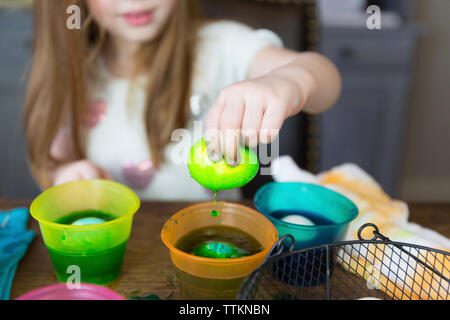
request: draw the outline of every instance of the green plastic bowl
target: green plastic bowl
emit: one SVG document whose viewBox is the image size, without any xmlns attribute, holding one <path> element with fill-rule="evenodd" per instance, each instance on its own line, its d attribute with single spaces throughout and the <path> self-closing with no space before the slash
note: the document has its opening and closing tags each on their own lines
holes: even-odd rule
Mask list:
<svg viewBox="0 0 450 320">
<path fill-rule="evenodd" d="M 78 272 L 82 282 L 102 284 L 112 281 L 119 275 L 125 249 L 131 230 L 133 216 L 139 208 L 140 202 L 136 194 L 128 188 L 118 183 L 107 180 L 79 180 L 47 189 L 32 202 L 30 209 L 31 215 L 38 221 L 44 242 L 48 249 L 53 263 L 58 281 L 63 282 L 67 280 L 69 276 L 74 275 Z M 99 224 L 80 226 L 62 224 L 55 222 L 62 218 L 75 213 L 84 211 L 97 211 L 113 215 L 115 219 Z"/>
</svg>

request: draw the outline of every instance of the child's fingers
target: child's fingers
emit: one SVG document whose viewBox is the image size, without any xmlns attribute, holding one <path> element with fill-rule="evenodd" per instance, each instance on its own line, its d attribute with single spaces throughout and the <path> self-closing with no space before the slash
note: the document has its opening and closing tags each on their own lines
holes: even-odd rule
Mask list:
<svg viewBox="0 0 450 320">
<path fill-rule="evenodd" d="M 262 103 L 258 101 L 246 100 L 245 110 L 244 112 L 241 129 L 241 134 L 245 144 L 250 147 L 254 147 L 258 145 L 259 141 L 259 132 L 261 125 L 262 117 L 263 119 L 264 108 Z"/>
<path fill-rule="evenodd" d="M 81 175 L 77 172 L 73 172 L 65 171 L 66 172 L 61 172 L 56 175 L 54 181 L 53 180 L 53 185 L 55 186 L 82 179 Z"/>
<path fill-rule="evenodd" d="M 242 96 L 238 95 L 232 95 L 227 98 L 225 108 L 224 108 L 220 119 L 221 147 L 222 152 L 228 164 L 235 164 L 239 161 L 238 154 L 240 132 L 244 111 L 244 106 L 245 102 Z"/>
<path fill-rule="evenodd" d="M 284 115 L 278 108 L 269 106 L 266 110 L 263 117 L 261 124 L 261 129 L 259 135 L 259 141 L 262 143 L 267 144 L 274 140 L 278 135 L 285 118 Z"/>
<path fill-rule="evenodd" d="M 205 123 L 205 131 L 204 136 L 207 149 L 210 160 L 216 162 L 222 159 L 220 144 L 220 134 L 219 130 L 220 124 L 220 118 L 225 105 L 223 100 L 220 96 L 216 101 L 211 107 L 207 115 Z"/>
<path fill-rule="evenodd" d="M 105 170 L 101 168 L 97 168 L 99 169 L 100 177 L 101 179 L 114 180 L 113 176 Z"/>
<path fill-rule="evenodd" d="M 101 168 L 96 166 L 88 160 L 81 160 L 76 162 L 64 165 L 57 170 L 54 181 L 53 185 L 58 185 L 77 180 L 97 179 L 99 178 L 113 180 L 113 177 L 107 172 Z"/>
<path fill-rule="evenodd" d="M 77 168 L 79 167 L 77 163 L 72 163 L 70 164 L 64 165 L 57 169 L 55 173 L 55 177 L 53 183 L 55 186 L 78 180 L 83 179 L 83 177 L 79 169 Z"/>
<path fill-rule="evenodd" d="M 223 137 L 221 144 L 222 151 L 226 162 L 229 165 L 234 166 L 238 164 L 240 160 L 238 151 L 239 149 L 240 134 L 240 129 L 228 129 L 221 133 L 221 137 Z"/>
<path fill-rule="evenodd" d="M 97 179 L 102 177 L 102 172 L 103 170 L 97 167 L 93 164 L 87 161 L 80 164 L 80 168 L 79 168 L 82 178 L 83 179 L 87 180 L 92 179 Z"/>
</svg>

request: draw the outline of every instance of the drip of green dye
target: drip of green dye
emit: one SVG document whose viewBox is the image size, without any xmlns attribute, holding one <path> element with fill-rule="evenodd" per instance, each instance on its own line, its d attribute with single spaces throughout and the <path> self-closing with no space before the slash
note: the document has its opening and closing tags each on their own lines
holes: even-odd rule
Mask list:
<svg viewBox="0 0 450 320">
<path fill-rule="evenodd" d="M 212 210 L 210 213 L 211 216 L 216 217 L 219 215 L 219 211 L 217 210 Z"/>
<path fill-rule="evenodd" d="M 211 210 L 210 213 L 211 216 L 215 217 L 219 215 L 219 211 L 217 210 Z M 217 191 L 214 191 L 213 205 L 215 206 L 216 204 L 216 195 Z"/>
</svg>

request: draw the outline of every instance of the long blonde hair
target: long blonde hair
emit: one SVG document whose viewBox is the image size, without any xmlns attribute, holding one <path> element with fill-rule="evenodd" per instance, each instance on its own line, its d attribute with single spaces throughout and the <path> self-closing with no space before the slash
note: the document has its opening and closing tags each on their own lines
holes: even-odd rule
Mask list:
<svg viewBox="0 0 450 320">
<path fill-rule="evenodd" d="M 33 58 L 28 84 L 25 111 L 25 133 L 27 141 L 29 162 L 35 179 L 44 187 L 48 187 L 51 183 L 49 174 L 52 167 L 58 163 L 57 159 L 53 159 L 49 153 L 54 138 L 68 117 L 71 117 L 71 130 L 76 157 L 80 159 L 85 157 L 84 137 L 80 129 L 82 115 L 84 114 L 88 97 L 87 82 L 93 71 L 93 62 L 100 52 L 107 36 L 105 32 L 91 17 L 83 0 L 36 0 L 34 4 L 34 21 Z M 200 22 L 196 0 L 177 0 L 168 22 L 157 38 L 141 46 L 136 58 L 135 70 L 144 70 L 147 74 L 152 73 L 148 83 L 145 113 L 146 126 L 149 148 L 154 163 L 157 167 L 164 162 L 163 150 L 169 141 L 172 130 L 185 126 L 188 116 L 188 100 L 191 88 L 196 32 Z M 81 30 L 70 30 L 66 27 L 67 9 L 71 5 L 78 5 L 84 21 Z"/>
</svg>

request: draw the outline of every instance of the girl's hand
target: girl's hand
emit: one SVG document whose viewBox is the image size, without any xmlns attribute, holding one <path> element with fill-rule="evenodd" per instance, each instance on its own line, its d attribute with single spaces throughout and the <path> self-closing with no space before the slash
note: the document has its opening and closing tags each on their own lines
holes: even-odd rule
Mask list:
<svg viewBox="0 0 450 320">
<path fill-rule="evenodd" d="M 106 179 L 113 180 L 112 176 L 106 172 L 106 171 L 87 160 L 81 160 L 58 166 L 53 173 L 53 185 L 58 185 L 72 181 L 78 180 L 91 179 Z"/>
<path fill-rule="evenodd" d="M 205 137 L 211 161 L 217 161 L 221 159 L 223 153 L 228 164 L 239 162 L 237 151 L 240 137 L 244 138 L 244 142 L 251 147 L 255 146 L 259 143 L 270 143 L 278 134 L 285 119 L 303 110 L 309 113 L 315 114 L 325 111 L 333 105 L 339 96 L 341 88 L 341 80 L 339 72 L 332 62 L 322 55 L 312 52 L 299 53 L 294 51 L 280 48 L 268 47 L 258 52 L 251 64 L 248 75 L 249 80 L 244 81 L 233 84 L 223 89 L 207 115 Z"/>
<path fill-rule="evenodd" d="M 207 115 L 205 137 L 211 161 L 219 161 L 224 156 L 228 164 L 239 162 L 237 150 L 240 140 L 250 147 L 254 147 L 260 143 L 269 143 L 276 138 L 285 119 L 299 112 L 305 103 L 306 99 L 302 89 L 297 83 L 282 75 L 274 74 L 267 74 L 262 76 L 230 85 L 223 89 Z"/>
</svg>

